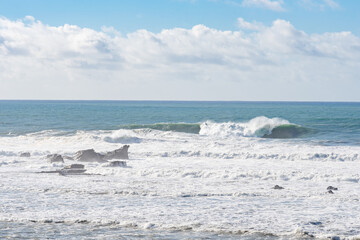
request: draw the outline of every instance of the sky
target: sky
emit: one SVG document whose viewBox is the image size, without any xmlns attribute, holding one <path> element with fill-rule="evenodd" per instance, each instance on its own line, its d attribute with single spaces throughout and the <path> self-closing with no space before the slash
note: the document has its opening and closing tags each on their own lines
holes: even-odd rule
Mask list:
<svg viewBox="0 0 360 240">
<path fill-rule="evenodd" d="M 50 1 L 36 0 L 0 0 L 0 99 L 118 100 L 199 100 L 222 101 L 360 101 L 360 2 L 356 0 L 158 0 L 151 1 L 141 0 L 75 0 Z"/>
</svg>

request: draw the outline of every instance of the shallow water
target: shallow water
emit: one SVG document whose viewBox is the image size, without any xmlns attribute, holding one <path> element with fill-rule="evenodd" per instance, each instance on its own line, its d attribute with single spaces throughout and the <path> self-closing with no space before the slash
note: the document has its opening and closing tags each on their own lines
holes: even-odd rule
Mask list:
<svg viewBox="0 0 360 240">
<path fill-rule="evenodd" d="M 359 103 L 258 103 L 176 102 L 92 102 L 0 101 L 0 179 L 0 237 L 31 239 L 36 238 L 75 238 L 79 236 L 92 239 L 114 238 L 175 239 L 216 239 L 220 238 L 229 239 L 305 239 L 311 236 L 322 238 L 336 236 L 352 239 L 360 236 L 360 183 L 359 111 Z M 57 153 L 66 156 L 73 156 L 77 150 L 93 148 L 100 154 L 118 148 L 124 144 L 130 144 L 128 167 L 110 167 L 105 163 L 84 163 L 88 175 L 66 176 L 55 174 L 39 174 L 38 172 L 59 169 L 75 162 L 65 159 L 65 163 L 49 163 L 46 159 L 47 154 Z M 278 126 L 290 125 L 312 130 L 303 135 L 284 139 L 262 138 L 263 134 L 269 133 Z M 328 186 L 338 187 L 332 194 L 327 191 Z M 21 152 L 29 152 L 31 157 L 20 157 Z M 277 184 L 284 189 L 273 189 Z M 198 126 L 198 132 L 190 130 Z"/>
<path fill-rule="evenodd" d="M 282 237 L 257 233 L 247 233 L 227 234 L 217 234 L 209 232 L 177 231 L 179 230 L 169 231 L 141 230 L 130 227 L 120 227 L 115 224 L 103 225 L 100 224 L 96 225 L 84 223 L 71 224 L 59 223 L 22 223 L 0 222 L 0 230 L 1 228 L 0 238 L 5 239 L 9 238 L 24 239 L 39 239 L 43 238 L 50 239 L 119 239 L 181 239 L 208 239 L 206 240 L 219 239 L 231 240 L 236 239 L 247 240 L 260 239 L 271 240 L 282 239 Z M 298 236 L 298 239 L 306 239 L 307 236 Z"/>
</svg>

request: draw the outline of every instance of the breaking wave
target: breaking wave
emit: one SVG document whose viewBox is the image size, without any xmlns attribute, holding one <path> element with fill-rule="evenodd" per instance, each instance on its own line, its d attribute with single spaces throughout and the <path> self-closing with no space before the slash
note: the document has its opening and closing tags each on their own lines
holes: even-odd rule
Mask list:
<svg viewBox="0 0 360 240">
<path fill-rule="evenodd" d="M 279 118 L 269 118 L 262 116 L 254 118 L 247 122 L 225 122 L 219 123 L 208 121 L 201 123 L 167 123 L 145 124 L 138 124 L 121 126 L 121 129 L 149 129 L 163 131 L 167 131 L 189 133 L 210 136 L 228 137 L 232 136 L 239 137 L 252 137 L 275 138 L 295 138 L 300 137 L 310 132 L 309 129 L 291 123 L 287 120 Z"/>
<path fill-rule="evenodd" d="M 106 131 L 107 130 L 89 131 L 72 131 L 68 132 L 64 131 L 60 131 L 48 130 L 20 135 L 19 138 L 35 138 L 44 140 L 49 139 L 67 139 L 70 137 L 75 137 L 82 141 L 87 140 L 91 140 L 102 139 L 106 142 L 111 143 L 121 143 L 125 144 L 138 143 L 142 142 L 144 136 L 139 136 L 137 130 L 141 129 L 162 131 L 167 132 L 176 132 L 193 134 L 197 134 L 205 136 L 224 137 L 247 137 L 270 138 L 296 138 L 301 137 L 314 131 L 313 130 L 291 123 L 287 120 L 279 118 L 268 118 L 264 116 L 258 116 L 246 122 L 219 122 L 206 121 L 202 123 L 166 123 L 144 124 L 121 125 L 118 130 Z M 17 136 L 7 136 L 7 138 L 15 137 Z"/>
<path fill-rule="evenodd" d="M 241 123 L 230 122 L 222 123 L 216 123 L 208 121 L 202 124 L 201 125 L 201 129 L 199 133 L 202 135 L 207 135 L 225 137 L 229 137 L 233 136 L 238 137 L 253 137 L 276 138 L 293 138 L 300 137 L 309 132 L 308 129 L 291 123 L 287 120 L 279 118 L 269 118 L 262 116 L 251 119 L 250 121 Z"/>
</svg>

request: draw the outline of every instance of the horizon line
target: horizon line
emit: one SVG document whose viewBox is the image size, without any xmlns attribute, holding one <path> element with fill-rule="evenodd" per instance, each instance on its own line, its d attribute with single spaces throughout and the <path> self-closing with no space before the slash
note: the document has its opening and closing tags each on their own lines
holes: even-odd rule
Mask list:
<svg viewBox="0 0 360 240">
<path fill-rule="evenodd" d="M 96 101 L 101 102 L 112 102 L 110 101 L 117 102 L 277 102 L 282 103 L 280 102 L 308 103 L 360 103 L 360 100 L 356 101 L 344 100 L 335 101 L 321 100 L 129 100 L 109 99 L 0 99 L 0 101 L 54 101 L 52 102 L 58 101 L 69 102 L 73 101 L 82 102 Z"/>
</svg>

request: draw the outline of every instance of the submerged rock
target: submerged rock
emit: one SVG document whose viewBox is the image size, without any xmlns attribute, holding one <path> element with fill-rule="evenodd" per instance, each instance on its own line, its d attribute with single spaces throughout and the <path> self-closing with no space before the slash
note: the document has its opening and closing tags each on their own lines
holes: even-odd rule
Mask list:
<svg viewBox="0 0 360 240">
<path fill-rule="evenodd" d="M 95 152 L 94 149 L 90 149 L 86 150 L 82 150 L 75 153 L 75 155 L 74 160 L 78 161 L 87 162 L 104 162 L 104 155 L 100 154 Z"/>
<path fill-rule="evenodd" d="M 20 157 L 30 157 L 31 156 L 29 152 L 24 152 L 20 154 Z"/>
<path fill-rule="evenodd" d="M 85 166 L 82 164 L 72 164 L 68 166 L 63 167 L 65 168 L 63 169 L 84 169 Z"/>
<path fill-rule="evenodd" d="M 272 188 L 275 189 L 279 190 L 284 189 L 284 188 L 278 185 L 276 185 Z"/>
<path fill-rule="evenodd" d="M 302 235 L 307 236 L 311 238 L 312 238 L 316 237 L 314 235 L 309 233 L 310 232 L 304 231 L 302 234 Z"/>
<path fill-rule="evenodd" d="M 86 171 L 85 166 L 82 164 L 72 164 L 68 166 L 63 167 L 65 168 L 54 170 L 56 171 L 42 171 L 37 173 L 57 173 L 61 175 L 80 175 L 85 174 L 84 172 Z"/>
<path fill-rule="evenodd" d="M 319 226 L 317 225 L 322 225 L 322 222 L 318 221 L 314 221 L 316 222 L 309 222 L 309 224 Z"/>
<path fill-rule="evenodd" d="M 106 153 L 103 159 L 105 160 L 118 159 L 129 159 L 128 154 L 128 150 L 130 146 L 129 145 L 125 145 L 120 148 L 113 151 L 109 152 Z"/>
<path fill-rule="evenodd" d="M 63 163 L 64 161 L 62 156 L 58 154 L 49 154 L 51 155 L 47 155 L 47 158 L 50 163 L 57 162 L 61 162 Z"/>
<path fill-rule="evenodd" d="M 109 162 L 109 166 L 112 167 L 126 167 L 127 165 L 126 161 L 111 161 L 113 162 Z"/>
<path fill-rule="evenodd" d="M 326 193 L 333 194 L 335 193 L 331 190 L 327 190 L 329 191 Z"/>
<path fill-rule="evenodd" d="M 67 166 L 62 169 L 58 171 L 60 175 L 77 175 L 84 174 L 84 173 L 86 170 L 83 164 L 72 164 L 69 166 Z"/>
<path fill-rule="evenodd" d="M 86 220 L 76 220 L 75 223 L 86 224 L 90 222 Z"/>
</svg>

